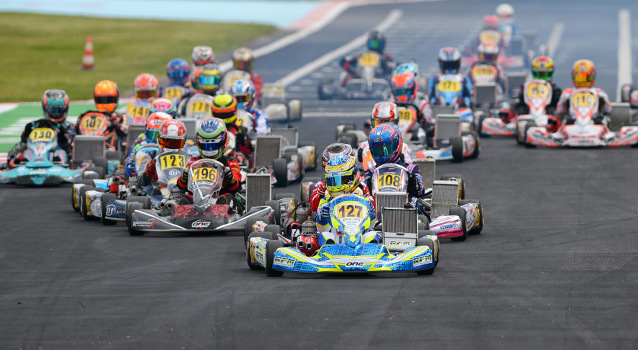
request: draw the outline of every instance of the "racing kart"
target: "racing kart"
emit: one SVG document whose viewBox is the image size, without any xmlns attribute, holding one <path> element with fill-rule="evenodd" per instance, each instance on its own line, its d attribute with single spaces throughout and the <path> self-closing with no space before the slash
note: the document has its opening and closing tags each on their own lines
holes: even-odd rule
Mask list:
<svg viewBox="0 0 638 350">
<path fill-rule="evenodd" d="M 344 78 L 339 80 L 344 81 L 343 85 L 335 84 L 333 80 L 324 81 L 320 81 L 317 88 L 319 99 L 323 100 L 340 99 L 370 99 L 383 100 L 390 85 L 387 79 L 383 77 L 382 66 L 382 57 L 376 52 L 370 51 L 359 56 L 354 77 L 348 79 Z M 341 75 L 348 75 L 344 71 Z"/>
<path fill-rule="evenodd" d="M 50 128 L 37 128 L 32 130 L 27 140 L 26 147 L 23 153 L 24 159 L 15 168 L 4 171 L 0 171 L 0 183 L 15 183 L 19 185 L 57 185 L 63 182 L 72 182 L 81 177 L 83 173 L 91 164 L 88 164 L 82 167 L 75 169 L 69 169 L 66 152 L 58 147 L 56 140 L 57 136 L 54 130 Z"/>
<path fill-rule="evenodd" d="M 148 232 L 217 232 L 244 231 L 247 220 L 252 217 L 261 217 L 271 215 L 273 210 L 267 206 L 252 206 L 242 215 L 225 202 L 225 197 L 218 196 L 222 186 L 224 165 L 219 162 L 209 159 L 202 159 L 193 163 L 189 170 L 188 190 L 192 193 L 192 204 L 181 204 L 184 197 L 173 196 L 157 209 L 147 209 L 142 203 L 128 202 L 126 209 L 126 221 L 130 236 L 136 236 L 143 235 Z M 267 192 L 270 193 L 268 184 Z M 238 200 L 243 200 L 238 195 Z"/>
<path fill-rule="evenodd" d="M 310 256 L 298 249 L 298 246 L 283 241 L 269 233 L 252 233 L 247 241 L 246 252 L 248 266 L 252 269 L 265 269 L 268 276 L 281 276 L 285 271 L 307 273 L 360 273 L 383 272 L 416 272 L 420 274 L 432 274 L 438 262 L 439 245 L 438 238 L 427 231 L 418 231 L 417 215 L 415 209 L 398 209 L 403 216 L 401 222 L 410 229 L 394 232 L 373 230 L 371 216 L 365 199 L 356 195 L 348 194 L 334 198 L 330 203 L 331 223 L 332 231 L 322 232 L 318 235 L 319 249 Z M 392 250 L 386 243 L 392 240 L 401 241 L 403 244 L 394 244 Z"/>
<path fill-rule="evenodd" d="M 570 99 L 570 107 L 569 112 L 574 120 L 573 124 L 562 125 L 557 132 L 552 133 L 545 128 L 528 123 L 525 127 L 524 133 L 525 137 L 525 145 L 529 147 L 541 146 L 552 147 L 607 147 L 630 146 L 636 147 L 638 143 L 638 126 L 622 126 L 617 132 L 611 131 L 607 125 L 595 124 L 594 119 L 596 113 L 598 113 L 599 99 L 595 91 L 587 88 L 575 89 Z"/>
<path fill-rule="evenodd" d="M 442 75 L 439 77 L 439 81 L 432 93 L 436 100 L 431 106 L 434 115 L 441 114 L 450 114 L 455 113 L 461 115 L 462 121 L 470 126 L 473 122 L 473 111 L 469 108 L 460 106 L 464 99 L 463 92 L 463 77 L 458 74 L 452 74 L 448 75 Z"/>
<path fill-rule="evenodd" d="M 301 121 L 303 112 L 301 99 L 286 99 L 285 90 L 285 86 L 280 84 L 264 84 L 259 101 L 259 105 L 263 108 L 264 113 L 268 116 L 268 121 L 279 122 L 284 122 Z"/>
<path fill-rule="evenodd" d="M 454 162 L 461 162 L 467 158 L 472 159 L 478 157 L 480 152 L 480 141 L 476 132 L 468 129 L 467 123 L 463 123 L 459 114 L 438 114 L 435 118 L 434 133 L 431 141 L 431 145 L 422 143 L 414 138 L 412 138 L 412 142 L 407 144 L 411 147 L 412 159 L 422 159 L 433 158 L 436 160 L 451 160 Z M 466 131 L 463 131 L 463 124 L 465 124 Z"/>
</svg>

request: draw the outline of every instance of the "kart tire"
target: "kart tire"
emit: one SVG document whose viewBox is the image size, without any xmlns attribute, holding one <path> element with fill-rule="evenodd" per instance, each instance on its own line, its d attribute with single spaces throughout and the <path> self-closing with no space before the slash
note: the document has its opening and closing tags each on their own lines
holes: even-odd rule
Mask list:
<svg viewBox="0 0 638 350">
<path fill-rule="evenodd" d="M 526 124 L 524 132 L 525 138 L 523 141 L 524 146 L 527 148 L 534 148 L 537 146 L 533 144 L 527 142 L 527 137 L 528 131 L 531 127 L 535 127 L 536 126 L 534 122 L 532 121 L 531 121 Z"/>
<path fill-rule="evenodd" d="M 470 203 L 478 203 L 479 218 L 479 222 L 477 226 L 469 231 L 468 234 L 473 235 L 477 235 L 481 233 L 484 223 L 483 209 L 481 204 L 479 200 L 475 199 L 464 199 L 466 200 L 459 201 L 459 206 L 461 206 Z"/>
<path fill-rule="evenodd" d="M 245 226 L 244 227 L 244 242 L 246 243 L 248 240 L 249 236 L 253 233 L 252 228 L 254 224 L 258 221 L 262 221 L 268 223 L 269 221 L 267 217 L 265 216 L 258 216 L 260 217 L 249 218 L 246 222 Z"/>
<path fill-rule="evenodd" d="M 482 114 L 479 116 L 477 128 L 477 132 L 480 137 L 488 137 L 491 135 L 483 133 L 482 130 L 483 123 L 486 118 L 488 118 L 488 115 L 484 113 L 480 113 Z"/>
<path fill-rule="evenodd" d="M 315 178 L 310 178 L 310 182 L 307 178 L 304 182 L 305 184 L 309 184 L 308 187 L 308 196 L 306 199 L 304 196 L 303 190 L 303 186 L 300 186 L 300 191 L 299 202 L 304 202 L 309 203 L 310 201 L 310 197 L 315 187 L 315 185 L 317 181 L 314 181 Z"/>
<path fill-rule="evenodd" d="M 104 169 L 107 169 L 108 165 L 107 159 L 105 157 L 101 156 L 94 158 L 93 165 L 96 168 L 100 167 Z"/>
<path fill-rule="evenodd" d="M 326 85 L 330 85 L 332 81 L 330 80 L 321 80 L 318 85 L 317 88 L 318 96 L 320 100 L 328 100 L 332 99 L 333 95 L 329 94 L 327 94 L 324 90 L 324 86 Z"/>
<path fill-rule="evenodd" d="M 269 240 L 266 244 L 266 265 L 265 269 L 268 276 L 273 277 L 278 277 L 283 275 L 283 271 L 276 270 L 272 268 L 274 260 L 274 254 L 278 248 L 280 248 L 284 246 L 282 241 L 276 240 Z"/>
<path fill-rule="evenodd" d="M 460 174 L 445 174 L 440 176 L 440 180 L 446 180 L 455 179 L 459 180 L 460 190 L 460 198 L 461 200 L 465 199 L 466 190 L 465 186 L 465 182 Z"/>
<path fill-rule="evenodd" d="M 281 232 L 281 228 L 279 225 L 273 224 L 269 224 L 265 227 L 264 231 L 268 233 L 270 233 L 270 235 L 265 237 L 266 238 L 274 240 L 278 240 L 280 236 L 278 236 Z"/>
<path fill-rule="evenodd" d="M 449 209 L 449 215 L 454 215 L 459 216 L 462 222 L 462 227 L 463 235 L 459 237 L 455 237 L 451 238 L 453 242 L 454 241 L 465 241 L 467 238 L 466 214 L 465 209 L 458 207 L 454 208 Z"/>
<path fill-rule="evenodd" d="M 338 141 L 339 137 L 347 132 L 347 131 L 356 130 L 356 124 L 352 122 L 348 122 L 346 123 L 340 123 L 335 130 L 335 141 Z"/>
<path fill-rule="evenodd" d="M 274 223 L 277 224 L 281 224 L 281 213 L 280 209 L 279 200 L 270 200 L 272 201 L 267 201 L 266 200 L 265 205 L 271 207 L 273 210 L 273 215 Z"/>
<path fill-rule="evenodd" d="M 82 174 L 82 179 L 99 179 L 99 172 L 98 174 L 94 167 L 89 167 L 91 168 L 87 168 Z M 87 171 L 95 171 L 95 173 L 87 173 Z"/>
<path fill-rule="evenodd" d="M 434 244 L 431 239 L 427 238 L 419 238 L 418 240 L 417 238 L 416 246 L 428 246 L 431 251 L 432 251 L 432 255 L 434 255 Z M 419 275 L 429 275 L 433 274 L 435 267 L 434 265 L 433 267 L 417 271 L 418 276 Z"/>
<path fill-rule="evenodd" d="M 293 100 L 288 101 L 287 105 L 289 122 L 290 121 L 301 121 L 302 117 L 302 104 L 301 100 L 295 99 L 291 99 Z"/>
<path fill-rule="evenodd" d="M 138 210 L 143 209 L 143 204 L 138 202 L 127 202 L 126 207 L 126 222 L 129 234 L 132 236 L 139 236 L 144 235 L 143 231 L 136 230 L 136 229 L 132 227 L 132 215 L 135 210 Z"/>
<path fill-rule="evenodd" d="M 79 191 L 79 207 L 80 213 L 85 220 L 90 220 L 95 217 L 88 214 L 88 210 L 87 205 L 91 204 L 86 202 L 86 192 L 92 190 L 96 190 L 96 188 L 92 186 L 86 186 L 82 186 Z"/>
<path fill-rule="evenodd" d="M 418 220 L 420 221 L 418 230 L 420 231 L 423 230 L 429 230 L 429 221 L 426 215 L 418 215 Z"/>
<path fill-rule="evenodd" d="M 253 264 L 250 256 L 250 252 L 249 241 L 252 238 L 262 237 L 260 238 L 270 239 L 262 232 L 252 232 L 247 238 L 245 243 L 246 251 L 246 258 L 248 266 L 251 270 L 263 270 L 262 266 L 258 264 Z"/>
<path fill-rule="evenodd" d="M 273 171 L 275 178 L 277 180 L 276 187 L 286 187 L 288 184 L 288 174 L 287 163 L 286 159 L 282 158 L 277 158 L 273 160 Z"/>
<path fill-rule="evenodd" d="M 297 201 L 297 199 L 295 194 L 293 193 L 278 193 L 274 194 L 274 200 L 287 199 L 293 199 L 296 203 Z"/>
<path fill-rule="evenodd" d="M 74 210 L 74 211 L 79 212 L 80 208 L 79 203 L 77 203 L 76 198 L 76 189 L 74 185 L 72 188 L 72 206 Z M 82 184 L 86 186 L 93 186 L 95 185 L 93 180 L 91 179 L 79 179 L 74 182 L 74 184 Z"/>
<path fill-rule="evenodd" d="M 121 161 L 122 155 L 119 151 L 108 150 L 107 152 L 106 150 L 106 159 L 108 160 L 112 160 Z"/>
<path fill-rule="evenodd" d="M 452 152 L 453 162 L 461 162 L 464 160 L 463 143 L 462 137 L 454 137 L 450 138 L 450 143 L 452 147 Z"/>
<path fill-rule="evenodd" d="M 436 233 L 434 231 L 430 230 L 418 230 L 418 239 L 426 238 L 427 235 L 436 235 Z"/>
<path fill-rule="evenodd" d="M 522 145 L 524 144 L 524 140 L 520 137 L 519 123 L 518 120 L 515 124 L 515 137 L 517 144 Z"/>
<path fill-rule="evenodd" d="M 480 151 L 480 139 L 478 134 L 474 131 L 470 131 L 470 135 L 472 136 L 475 141 L 475 147 L 474 151 L 471 155 L 470 158 L 474 159 L 478 158 Z"/>
<path fill-rule="evenodd" d="M 130 203 L 138 203 L 142 204 L 141 210 L 142 209 L 150 209 L 151 207 L 150 198 L 146 196 L 128 196 L 127 199 L 127 206 L 129 202 Z"/>
<path fill-rule="evenodd" d="M 109 219 L 106 218 L 106 208 L 109 201 L 114 200 L 116 199 L 116 195 L 112 193 L 104 193 L 101 198 L 101 218 L 100 218 L 103 225 L 114 225 L 118 222 L 117 221 Z"/>
</svg>

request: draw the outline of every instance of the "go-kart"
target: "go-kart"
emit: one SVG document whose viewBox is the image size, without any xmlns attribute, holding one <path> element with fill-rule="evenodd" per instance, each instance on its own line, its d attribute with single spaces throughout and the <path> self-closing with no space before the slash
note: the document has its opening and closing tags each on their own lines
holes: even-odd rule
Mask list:
<svg viewBox="0 0 638 350">
<path fill-rule="evenodd" d="M 431 106 L 434 116 L 441 114 L 452 114 L 452 113 L 461 115 L 462 122 L 467 124 L 467 131 L 468 131 L 473 122 L 473 114 L 472 109 L 460 106 L 464 103 L 463 88 L 463 76 L 459 74 L 451 74 L 449 75 L 442 75 L 439 77 L 439 81 L 432 93 L 436 100 Z M 408 118 L 408 115 L 403 118 Z"/>
<path fill-rule="evenodd" d="M 228 204 L 219 200 L 218 194 L 222 188 L 224 165 L 217 161 L 209 159 L 202 159 L 193 163 L 189 169 L 188 189 L 192 194 L 192 204 L 180 204 L 185 197 L 178 197 L 172 195 L 157 209 L 144 208 L 143 203 L 131 202 L 127 203 L 126 212 L 126 221 L 130 236 L 143 235 L 148 232 L 215 232 L 244 231 L 247 220 L 252 217 L 261 217 L 271 215 L 272 209 L 267 206 L 254 206 L 242 215 L 238 213 Z"/>
<path fill-rule="evenodd" d="M 89 168 L 90 164 L 84 166 L 76 169 L 69 169 L 66 152 L 58 147 L 56 140 L 57 135 L 53 129 L 49 128 L 37 128 L 32 130 L 27 140 L 26 148 L 23 152 L 24 159 L 14 168 L 6 171 L 0 171 L 0 183 L 15 183 L 19 185 L 57 185 L 63 182 L 72 182 L 82 176 L 83 172 Z"/>
<path fill-rule="evenodd" d="M 280 84 L 264 84 L 261 95 L 259 99 L 259 105 L 267 116 L 269 121 L 278 122 L 285 122 L 300 121 L 302 118 L 303 112 L 301 99 L 286 99 L 285 90 L 285 86 Z"/>
<path fill-rule="evenodd" d="M 382 272 L 416 272 L 420 274 L 432 274 L 438 262 L 439 245 L 437 235 L 430 235 L 428 230 L 418 231 L 417 217 L 415 209 L 398 209 L 406 220 L 399 221 L 410 228 L 395 232 L 371 230 L 372 222 L 366 199 L 356 195 L 348 194 L 334 198 L 330 203 L 331 223 L 332 230 L 318 234 L 319 249 L 309 256 L 298 248 L 298 244 L 293 245 L 275 237 L 269 232 L 263 233 L 252 233 L 247 241 L 246 252 L 248 266 L 252 269 L 265 269 L 268 276 L 281 276 L 286 271 L 308 273 L 359 273 Z M 386 244 L 392 240 L 401 241 L 401 244 L 394 244 L 392 249 Z"/>
<path fill-rule="evenodd" d="M 473 131 L 467 131 L 468 128 L 467 123 L 463 123 L 459 114 L 438 114 L 435 118 L 434 132 L 431 144 L 423 144 L 418 139 L 412 138 L 412 142 L 408 143 L 411 149 L 411 155 L 412 159 L 422 159 L 433 158 L 436 160 L 451 160 L 455 162 L 461 162 L 467 158 L 478 158 L 480 151 L 480 141 L 478 135 Z M 464 124 L 466 125 L 465 130 L 462 129 Z"/>
<path fill-rule="evenodd" d="M 388 81 L 383 75 L 381 68 L 382 58 L 378 53 L 370 51 L 363 54 L 358 58 L 356 69 L 355 77 L 339 79 L 345 82 L 340 85 L 331 80 L 325 81 L 320 81 L 317 88 L 319 99 L 323 100 L 338 99 L 372 99 L 383 100 L 390 85 Z M 348 75 L 345 72 L 341 75 Z"/>
<path fill-rule="evenodd" d="M 575 89 L 570 99 L 570 107 L 569 112 L 573 119 L 573 124 L 565 124 L 560 127 L 557 132 L 552 133 L 545 128 L 528 123 L 524 128 L 525 145 L 529 147 L 541 146 L 552 147 L 605 147 L 638 146 L 638 126 L 622 126 L 618 132 L 610 131 L 607 125 L 595 124 L 594 119 L 596 113 L 598 113 L 599 99 L 596 91 L 588 88 Z"/>
<path fill-rule="evenodd" d="M 148 117 L 151 113 L 147 102 L 136 101 L 127 105 L 127 109 L 124 118 L 124 126 L 127 130 L 126 150 L 125 154 L 128 154 L 132 151 L 135 141 L 139 135 L 144 133 Z"/>
<path fill-rule="evenodd" d="M 194 119 L 200 122 L 205 119 L 212 118 L 212 106 L 214 98 L 213 96 L 201 93 L 196 93 L 186 100 L 181 101 L 177 111 L 181 113 L 183 118 Z"/>
</svg>

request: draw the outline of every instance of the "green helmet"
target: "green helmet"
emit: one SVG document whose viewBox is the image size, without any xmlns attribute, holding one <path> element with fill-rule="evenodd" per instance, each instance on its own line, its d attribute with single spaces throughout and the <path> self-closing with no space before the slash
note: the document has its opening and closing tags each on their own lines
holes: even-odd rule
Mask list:
<svg viewBox="0 0 638 350">
<path fill-rule="evenodd" d="M 197 136 L 196 136 L 199 152 L 202 158 L 220 159 L 223 155 L 227 145 L 228 139 L 228 133 L 224 122 L 216 118 L 211 118 L 203 121 L 197 129 Z"/>
</svg>

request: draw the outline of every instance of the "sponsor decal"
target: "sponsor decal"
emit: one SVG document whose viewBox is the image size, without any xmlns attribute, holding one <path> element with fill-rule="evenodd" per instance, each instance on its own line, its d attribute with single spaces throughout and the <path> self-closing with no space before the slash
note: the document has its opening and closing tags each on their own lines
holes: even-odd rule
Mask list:
<svg viewBox="0 0 638 350">
<path fill-rule="evenodd" d="M 117 207 L 113 204 L 108 204 L 106 207 L 106 216 L 112 216 L 116 213 L 117 209 Z"/>
<path fill-rule="evenodd" d="M 453 229 L 457 228 L 457 225 L 455 224 L 448 224 L 444 225 L 441 225 L 439 228 L 442 230 Z"/>
<path fill-rule="evenodd" d="M 254 249 L 255 260 L 263 262 L 264 260 L 264 255 L 262 250 L 256 249 L 255 251 Z"/>
<path fill-rule="evenodd" d="M 201 219 L 200 220 L 194 221 L 191 225 L 192 228 L 206 228 L 210 226 L 211 222 Z"/>
<path fill-rule="evenodd" d="M 152 226 L 154 222 L 152 221 L 154 220 L 148 220 L 144 221 L 136 221 L 132 223 L 132 227 L 137 228 L 147 228 Z"/>
<path fill-rule="evenodd" d="M 171 178 L 179 176 L 182 172 L 180 169 L 170 169 L 168 172 L 169 177 L 171 177 Z"/>
<path fill-rule="evenodd" d="M 432 263 L 432 255 L 427 255 L 429 256 L 423 256 L 417 257 L 412 259 L 413 265 L 414 267 L 421 266 L 427 264 Z"/>
<path fill-rule="evenodd" d="M 399 246 L 410 246 L 412 245 L 410 241 L 397 241 L 391 240 L 388 244 L 388 245 Z"/>
<path fill-rule="evenodd" d="M 289 267 L 293 267 L 295 264 L 295 260 L 293 259 L 284 257 L 276 256 L 274 259 L 274 265 L 279 265 Z"/>
<path fill-rule="evenodd" d="M 351 261 L 346 263 L 345 262 L 345 266 L 350 267 L 364 267 L 366 263 L 362 262 Z"/>
</svg>

